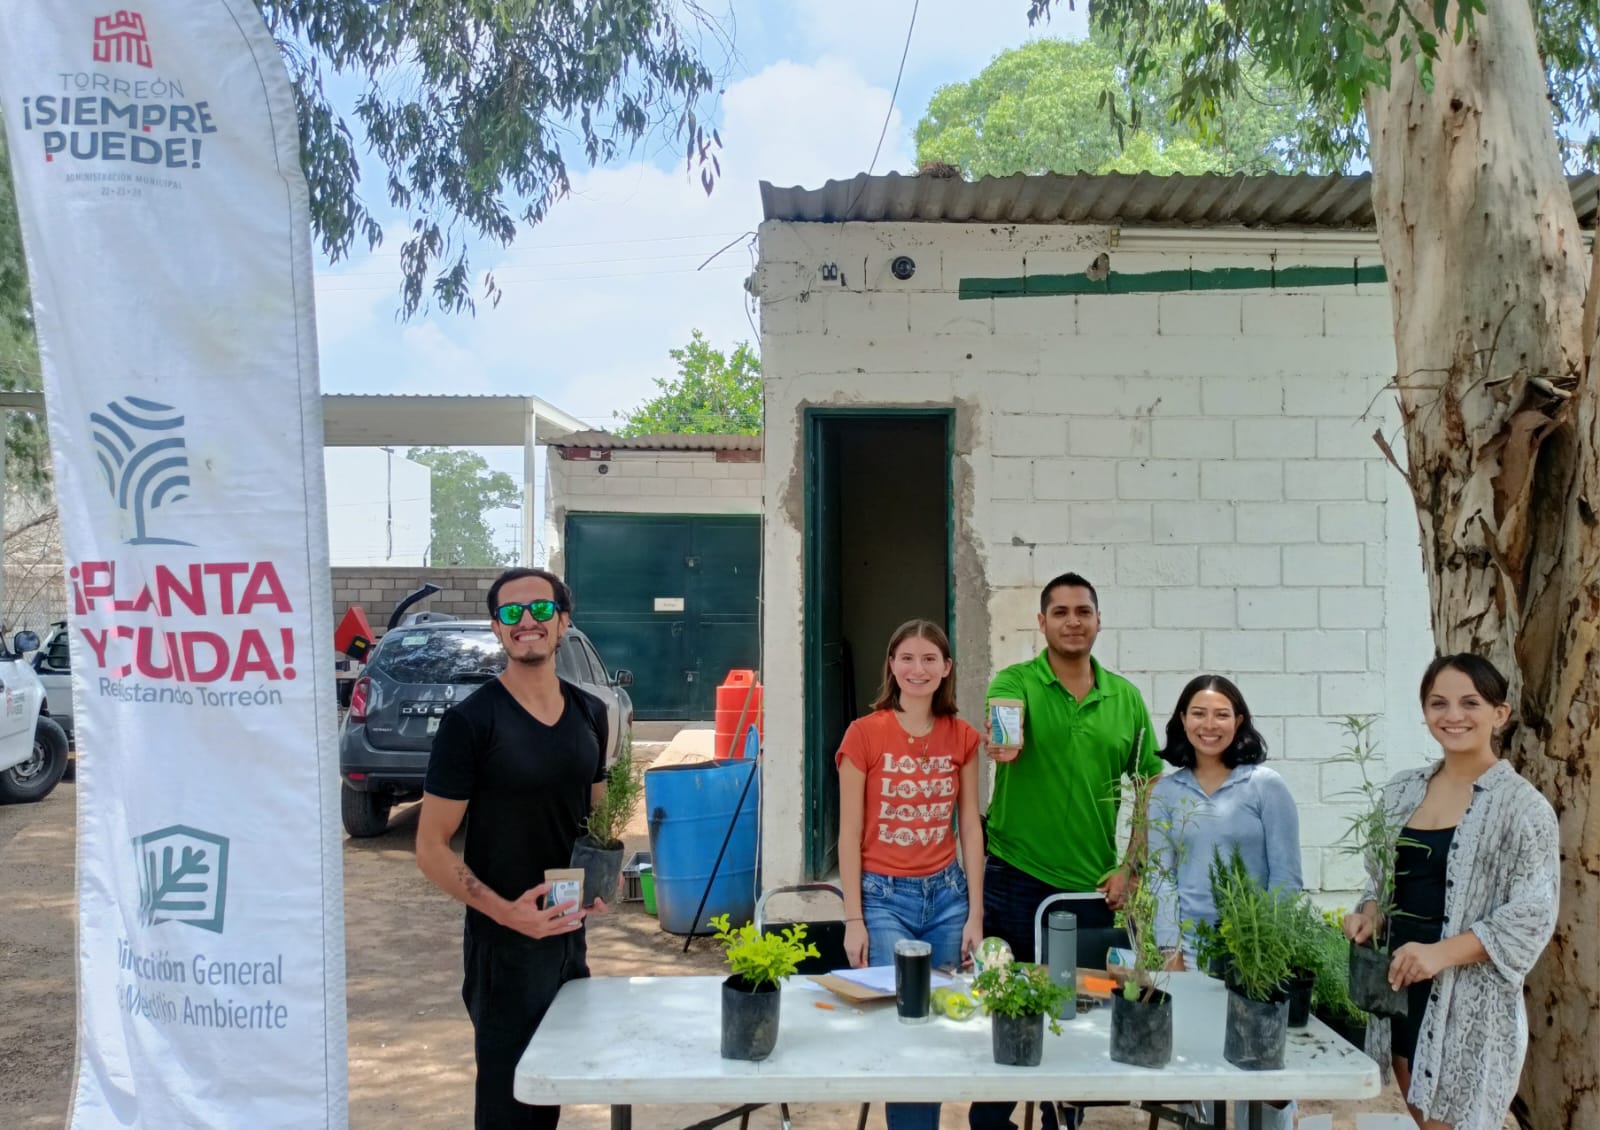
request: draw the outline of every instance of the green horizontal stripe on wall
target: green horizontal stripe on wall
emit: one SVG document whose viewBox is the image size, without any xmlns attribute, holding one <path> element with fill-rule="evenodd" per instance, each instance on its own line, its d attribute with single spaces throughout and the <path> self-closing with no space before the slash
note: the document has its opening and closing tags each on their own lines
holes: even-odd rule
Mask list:
<svg viewBox="0 0 1600 1130">
<path fill-rule="evenodd" d="M 1133 273 L 1111 271 L 1105 279 L 1093 280 L 1082 274 L 1044 274 L 1028 276 L 960 279 L 959 299 L 1007 298 L 1095 294 L 1127 294 L 1349 286 L 1387 281 L 1384 266 L 1354 263 L 1349 267 L 1301 266 L 1270 269 L 1254 268 L 1221 268 L 1206 270 L 1173 270 Z"/>
</svg>

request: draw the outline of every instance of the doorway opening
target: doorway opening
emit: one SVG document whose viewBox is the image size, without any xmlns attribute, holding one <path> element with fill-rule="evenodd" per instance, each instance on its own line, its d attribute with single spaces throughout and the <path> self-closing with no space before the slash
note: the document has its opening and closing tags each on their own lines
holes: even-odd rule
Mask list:
<svg viewBox="0 0 1600 1130">
<path fill-rule="evenodd" d="M 909 619 L 930 619 L 954 639 L 952 575 L 952 412 L 948 409 L 811 409 L 805 416 L 805 566 L 804 570 L 806 869 L 812 877 L 828 876 L 836 866 L 839 817 L 836 753 L 848 723 L 870 711 L 880 687 L 885 647 L 894 629 Z"/>
</svg>

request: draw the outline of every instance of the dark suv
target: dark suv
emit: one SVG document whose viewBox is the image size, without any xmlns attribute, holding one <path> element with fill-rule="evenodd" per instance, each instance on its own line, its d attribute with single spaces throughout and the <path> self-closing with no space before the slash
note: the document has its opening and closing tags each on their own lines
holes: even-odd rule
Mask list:
<svg viewBox="0 0 1600 1130">
<path fill-rule="evenodd" d="M 382 637 L 353 688 L 340 739 L 341 809 L 344 828 L 354 838 L 383 834 L 393 804 L 420 797 L 433 736 L 445 711 L 501 672 L 507 660 L 487 621 L 430 619 L 425 622 L 397 626 Z M 606 704 L 610 738 L 605 760 L 609 766 L 633 725 L 633 705 L 625 688 L 632 684 L 632 673 L 620 669 L 612 678 L 587 636 L 574 627 L 564 636 L 556 656 L 556 674 L 599 697 Z"/>
</svg>

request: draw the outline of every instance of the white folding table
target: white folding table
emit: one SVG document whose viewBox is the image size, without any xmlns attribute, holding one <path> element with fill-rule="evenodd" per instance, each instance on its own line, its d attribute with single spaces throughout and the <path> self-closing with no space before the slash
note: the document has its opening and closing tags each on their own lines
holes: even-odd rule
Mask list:
<svg viewBox="0 0 1600 1130">
<path fill-rule="evenodd" d="M 1225 991 L 1221 983 L 1198 972 L 1171 976 L 1174 1011 L 1174 1051 L 1170 1064 L 1154 1071 L 1113 1062 L 1109 1056 L 1110 1008 L 1100 1008 L 1063 1023 L 1060 1037 L 1047 1033 L 1040 1067 L 1005 1067 L 993 1063 L 989 1022 L 980 1016 L 962 1023 L 941 1017 L 923 1025 L 901 1025 L 892 1002 L 856 1008 L 795 978 L 784 987 L 779 1037 L 772 1056 L 755 1063 L 720 1058 L 720 977 L 599 977 L 571 982 L 563 987 L 517 1066 L 513 1091 L 520 1102 L 535 1104 L 611 1104 L 613 1130 L 630 1130 L 632 1104 L 754 1104 L 788 1102 L 974 1102 L 1048 1096 L 1061 1101 L 1112 1102 L 1212 1100 L 1220 1113 L 1226 1101 L 1248 1101 L 1256 1124 L 1263 1101 L 1294 1099 L 1356 1100 L 1379 1093 L 1378 1065 L 1314 1018 L 1308 1028 L 1290 1031 L 1283 1070 L 1244 1072 L 1223 1059 Z"/>
</svg>

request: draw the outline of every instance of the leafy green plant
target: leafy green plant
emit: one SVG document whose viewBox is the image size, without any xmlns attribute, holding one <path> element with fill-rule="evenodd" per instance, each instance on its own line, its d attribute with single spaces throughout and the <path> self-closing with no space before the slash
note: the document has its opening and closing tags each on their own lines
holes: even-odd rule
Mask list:
<svg viewBox="0 0 1600 1130">
<path fill-rule="evenodd" d="M 1347 743 L 1342 754 L 1331 759 L 1331 763 L 1353 765 L 1359 773 L 1362 783 L 1342 793 L 1360 801 L 1360 808 L 1351 817 L 1338 846 L 1342 853 L 1360 858 L 1374 898 L 1378 922 L 1370 945 L 1381 953 L 1388 953 L 1388 923 L 1395 912 L 1395 874 L 1398 849 L 1401 843 L 1401 820 L 1384 807 L 1382 785 L 1374 780 L 1371 771 L 1374 765 L 1382 768 L 1372 731 L 1377 721 L 1376 716 L 1351 715 L 1336 723 L 1345 733 Z"/>
<path fill-rule="evenodd" d="M 1290 931 L 1289 941 L 1291 970 L 1296 973 L 1320 976 L 1326 930 L 1326 925 L 1321 913 L 1303 892 L 1292 900 L 1288 923 Z"/>
<path fill-rule="evenodd" d="M 716 931 L 715 938 L 723 947 L 730 970 L 754 989 L 768 984 L 775 986 L 782 980 L 794 974 L 803 958 L 821 956 L 815 945 L 804 941 L 806 930 L 805 924 L 795 924 L 781 931 L 761 933 L 751 922 L 735 929 L 731 927 L 727 913 L 709 919 Z"/>
<path fill-rule="evenodd" d="M 973 990 L 990 1014 L 1016 1018 L 1045 1015 L 1052 1033 L 1059 1034 L 1061 1030 L 1056 1015 L 1062 1005 L 1068 998 L 1068 990 L 1052 981 L 1047 970 L 1040 965 L 1013 962 L 986 968 L 973 980 Z"/>
<path fill-rule="evenodd" d="M 1187 813 L 1175 821 L 1151 821 L 1147 811 L 1136 810 L 1132 816 L 1129 860 L 1138 879 L 1129 886 L 1124 906 L 1116 912 L 1115 924 L 1127 931 L 1135 962 L 1121 990 L 1127 1000 L 1147 999 L 1163 989 L 1167 977 L 1165 966 L 1166 958 L 1157 942 L 1155 926 L 1162 889 L 1176 889 L 1176 871 L 1184 850 L 1182 829 L 1187 820 Z M 1167 863 L 1152 846 L 1151 831 L 1174 846 L 1173 858 Z M 1143 796 L 1153 782 L 1150 778 L 1132 777 L 1124 795 Z"/>
<path fill-rule="evenodd" d="M 1290 974 L 1296 899 L 1263 888 L 1249 873 L 1236 847 L 1229 861 L 1215 860 L 1210 873 L 1219 917 L 1219 932 L 1229 958 L 1229 985 L 1254 1001 L 1267 1002 L 1277 997 Z"/>
<path fill-rule="evenodd" d="M 1314 1010 L 1356 1026 L 1366 1023 L 1368 1016 L 1350 997 L 1348 975 L 1348 941 L 1343 934 L 1342 923 L 1345 910 L 1321 911 L 1317 939 L 1317 960 L 1312 1000 Z"/>
<path fill-rule="evenodd" d="M 1226 950 L 1217 927 L 1210 922 L 1185 920 L 1182 928 L 1195 937 L 1196 963 L 1199 970 L 1209 972 L 1216 961 L 1226 958 Z"/>
<path fill-rule="evenodd" d="M 607 771 L 605 791 L 598 803 L 594 804 L 585 823 L 585 833 L 594 845 L 604 848 L 620 848 L 622 835 L 643 794 L 644 766 L 634 763 L 632 756 L 632 734 L 626 736 L 615 760 Z"/>
</svg>

